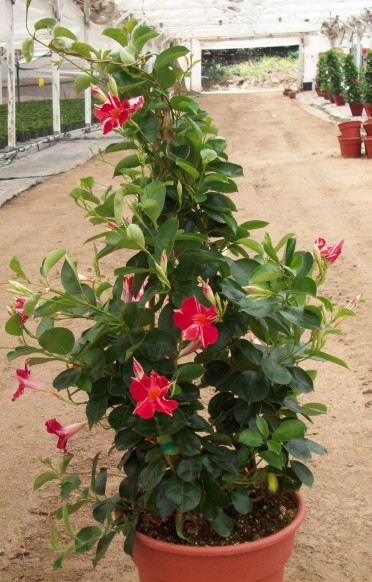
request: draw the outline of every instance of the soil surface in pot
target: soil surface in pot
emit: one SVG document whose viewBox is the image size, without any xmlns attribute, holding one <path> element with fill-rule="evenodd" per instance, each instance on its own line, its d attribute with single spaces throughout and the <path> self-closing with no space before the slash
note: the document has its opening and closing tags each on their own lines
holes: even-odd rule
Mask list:
<svg viewBox="0 0 372 582">
<path fill-rule="evenodd" d="M 222 537 L 212 528 L 209 521 L 205 518 L 201 518 L 197 521 L 185 519 L 183 530 L 188 541 L 181 539 L 177 534 L 173 517 L 161 522 L 143 516 L 137 527 L 138 531 L 150 537 L 173 544 L 200 546 L 223 546 L 243 543 L 260 539 L 276 533 L 291 523 L 297 512 L 297 507 L 294 501 L 284 494 L 266 497 L 255 502 L 251 512 L 245 515 L 240 514 L 233 509 L 225 511 L 234 522 L 234 529 L 230 536 Z"/>
</svg>

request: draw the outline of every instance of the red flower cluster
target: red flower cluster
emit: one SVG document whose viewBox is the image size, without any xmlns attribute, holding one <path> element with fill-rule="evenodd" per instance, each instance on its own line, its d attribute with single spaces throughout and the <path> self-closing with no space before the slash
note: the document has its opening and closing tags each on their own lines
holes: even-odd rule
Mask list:
<svg viewBox="0 0 372 582">
<path fill-rule="evenodd" d="M 107 99 L 102 105 L 94 104 L 94 109 L 95 115 L 100 121 L 103 133 L 106 134 L 110 132 L 114 129 L 118 129 L 122 127 L 135 112 L 143 106 L 144 98 L 141 96 L 121 101 L 115 96 L 108 92 Z"/>
<path fill-rule="evenodd" d="M 211 324 L 218 318 L 217 308 L 213 305 L 206 309 L 194 296 L 183 300 L 181 305 L 181 309 L 174 310 L 174 322 L 177 327 L 182 330 L 182 339 L 192 341 L 197 340 L 200 347 L 206 348 L 207 346 L 216 342 L 218 338 L 218 329 Z"/>
<path fill-rule="evenodd" d="M 133 359 L 133 370 L 135 376 L 130 386 L 130 392 L 132 396 L 138 403 L 133 412 L 143 418 L 148 419 L 153 417 L 156 411 L 164 413 L 172 416 L 173 411 L 178 407 L 178 402 L 174 400 L 166 400 L 165 397 L 168 393 L 169 389 L 172 384 L 166 377 L 158 375 L 153 369 L 148 377 L 144 372 L 142 367 L 137 360 Z"/>
<path fill-rule="evenodd" d="M 66 447 L 68 439 L 75 434 L 85 427 L 87 423 L 83 422 L 77 423 L 63 427 L 56 419 L 51 419 L 45 422 L 48 433 L 54 434 L 58 437 L 57 448 L 63 450 L 64 454 L 68 454 Z"/>
</svg>

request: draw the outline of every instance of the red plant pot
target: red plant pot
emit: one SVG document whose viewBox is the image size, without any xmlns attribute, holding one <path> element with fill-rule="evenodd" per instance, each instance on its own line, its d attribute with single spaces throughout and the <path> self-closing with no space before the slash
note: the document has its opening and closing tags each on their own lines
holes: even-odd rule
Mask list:
<svg viewBox="0 0 372 582">
<path fill-rule="evenodd" d="M 338 126 L 340 130 L 341 134 L 342 137 L 349 138 L 360 138 L 360 135 L 361 121 L 347 121 L 339 124 Z"/>
<path fill-rule="evenodd" d="M 303 521 L 305 514 L 305 508 L 301 497 L 297 494 L 291 494 L 298 506 L 298 511 L 293 521 L 285 528 L 277 533 L 262 539 L 237 545 L 206 547 L 171 544 L 153 539 L 137 532 L 134 548 L 133 559 L 138 569 L 140 582 L 193 582 L 243 582 L 277 582 L 283 582 L 285 564 L 289 558 L 293 549 L 295 533 Z"/>
<path fill-rule="evenodd" d="M 364 109 L 368 118 L 372 118 L 372 104 L 366 104 L 365 102 L 364 107 Z"/>
<path fill-rule="evenodd" d="M 352 116 L 361 116 L 363 112 L 363 104 L 360 102 L 349 102 L 349 106 Z"/>
<path fill-rule="evenodd" d="M 367 159 L 368 158 L 372 158 L 372 135 L 368 136 L 366 136 L 363 138 L 365 149 Z"/>
<path fill-rule="evenodd" d="M 361 157 L 361 143 L 362 141 L 360 137 L 359 138 L 353 137 L 355 138 L 347 138 L 342 136 L 338 136 L 339 143 L 342 157 L 349 158 L 354 158 Z"/>
<path fill-rule="evenodd" d="M 369 119 L 362 123 L 362 124 L 365 131 L 367 135 L 368 136 L 372 136 L 372 119 Z"/>
<path fill-rule="evenodd" d="M 341 106 L 345 105 L 345 101 L 343 96 L 339 95 L 333 95 L 334 102 L 335 102 L 337 106 Z"/>
<path fill-rule="evenodd" d="M 329 100 L 331 99 L 330 95 L 327 91 L 323 91 L 323 97 L 325 100 Z"/>
<path fill-rule="evenodd" d="M 289 98 L 292 99 L 296 99 L 296 92 L 290 92 L 289 94 Z"/>
</svg>

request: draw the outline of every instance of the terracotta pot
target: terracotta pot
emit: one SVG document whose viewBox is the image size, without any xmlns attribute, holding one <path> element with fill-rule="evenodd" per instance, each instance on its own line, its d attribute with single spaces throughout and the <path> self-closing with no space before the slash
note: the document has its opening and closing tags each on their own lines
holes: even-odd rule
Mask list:
<svg viewBox="0 0 372 582">
<path fill-rule="evenodd" d="M 364 109 L 368 118 L 372 118 L 372 104 L 364 104 Z"/>
<path fill-rule="evenodd" d="M 363 138 L 365 149 L 367 159 L 368 158 L 372 158 L 372 135 L 368 135 L 370 136 L 366 136 Z"/>
<path fill-rule="evenodd" d="M 289 559 L 293 549 L 295 533 L 305 518 L 305 509 L 303 499 L 296 493 L 292 495 L 298 506 L 298 512 L 292 523 L 279 532 L 268 537 L 255 541 L 236 545 L 211 547 L 187 546 L 162 542 L 137 533 L 135 542 L 133 559 L 138 569 L 139 582 L 283 582 L 285 564 Z"/>
<path fill-rule="evenodd" d="M 334 102 L 335 102 L 337 106 L 341 106 L 345 105 L 345 101 L 343 96 L 339 95 L 333 95 Z"/>
<path fill-rule="evenodd" d="M 364 129 L 367 135 L 368 136 L 372 136 L 372 119 L 369 119 L 362 123 Z"/>
<path fill-rule="evenodd" d="M 296 92 L 290 92 L 289 94 L 289 98 L 292 99 L 296 99 Z"/>
<path fill-rule="evenodd" d="M 323 98 L 326 100 L 330 100 L 330 95 L 327 91 L 323 91 Z"/>
<path fill-rule="evenodd" d="M 315 90 L 318 96 L 323 96 L 323 93 L 317 85 L 315 85 Z"/>
<path fill-rule="evenodd" d="M 349 106 L 352 116 L 361 116 L 363 112 L 363 104 L 360 102 L 353 102 L 349 103 Z"/>
<path fill-rule="evenodd" d="M 340 130 L 341 134 L 342 137 L 349 138 L 360 138 L 360 135 L 361 121 L 347 121 L 339 124 L 338 126 Z"/>
<path fill-rule="evenodd" d="M 354 158 L 361 157 L 361 138 L 353 137 L 355 138 L 346 138 L 342 136 L 338 136 L 340 147 L 342 157 L 350 158 Z"/>
</svg>

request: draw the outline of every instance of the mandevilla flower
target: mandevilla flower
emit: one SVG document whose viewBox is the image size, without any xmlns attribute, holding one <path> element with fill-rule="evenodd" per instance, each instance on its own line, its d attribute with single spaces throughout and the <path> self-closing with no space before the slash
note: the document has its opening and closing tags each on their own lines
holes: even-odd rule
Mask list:
<svg viewBox="0 0 372 582">
<path fill-rule="evenodd" d="M 130 118 L 135 112 L 143 106 L 144 100 L 142 96 L 129 99 L 125 99 L 121 101 L 115 96 L 108 92 L 107 99 L 102 105 L 94 105 L 94 109 L 95 115 L 100 121 L 103 133 L 106 134 L 110 132 L 114 129 L 120 129 Z"/>
<path fill-rule="evenodd" d="M 150 376 L 144 374 L 142 366 L 133 358 L 133 368 L 134 374 L 133 381 L 130 386 L 130 392 L 132 396 L 138 403 L 133 412 L 143 418 L 148 419 L 153 417 L 156 411 L 164 413 L 172 416 L 173 412 L 178 406 L 178 402 L 171 399 L 166 401 L 165 397 L 168 393 L 169 389 L 172 384 L 166 377 L 158 375 L 155 371 L 151 371 Z"/>
<path fill-rule="evenodd" d="M 174 322 L 176 326 L 182 330 L 182 339 L 191 340 L 199 340 L 203 348 L 216 342 L 218 338 L 218 330 L 212 324 L 219 316 L 215 306 L 205 308 L 194 296 L 182 300 L 181 309 L 174 310 Z"/>
<path fill-rule="evenodd" d="M 24 325 L 25 323 L 29 318 L 29 316 L 25 313 L 24 309 L 24 305 L 27 299 L 28 298 L 21 296 L 19 296 L 15 298 L 14 307 L 12 308 L 8 308 L 8 313 L 11 314 L 14 312 L 20 315 L 20 321 L 21 325 Z"/>
<path fill-rule="evenodd" d="M 19 382 L 19 386 L 15 393 L 14 393 L 12 397 L 12 401 L 16 400 L 24 393 L 24 389 L 27 388 L 32 389 L 30 390 L 45 392 L 46 390 L 42 386 L 37 380 L 31 380 L 31 373 L 28 367 L 27 361 L 25 365 L 24 369 L 16 369 L 16 375 Z"/>
<path fill-rule="evenodd" d="M 135 302 L 139 301 L 142 297 L 148 282 L 149 277 L 146 277 L 137 294 L 135 296 L 133 293 L 133 288 L 134 276 L 132 275 L 130 276 L 123 276 L 123 285 L 122 294 L 121 298 L 124 303 Z"/>
<path fill-rule="evenodd" d="M 56 419 L 51 419 L 46 421 L 45 425 L 47 429 L 48 433 L 54 434 L 58 437 L 57 448 L 63 450 L 65 454 L 68 454 L 66 447 L 68 439 L 72 436 L 78 432 L 87 425 L 87 422 L 81 422 L 66 426 L 62 426 Z"/>
<path fill-rule="evenodd" d="M 337 243 L 333 246 L 326 243 L 325 239 L 318 237 L 315 242 L 319 250 L 321 258 L 325 259 L 328 264 L 333 264 L 339 256 L 342 250 L 343 245 L 345 239 L 342 239 Z"/>
</svg>

